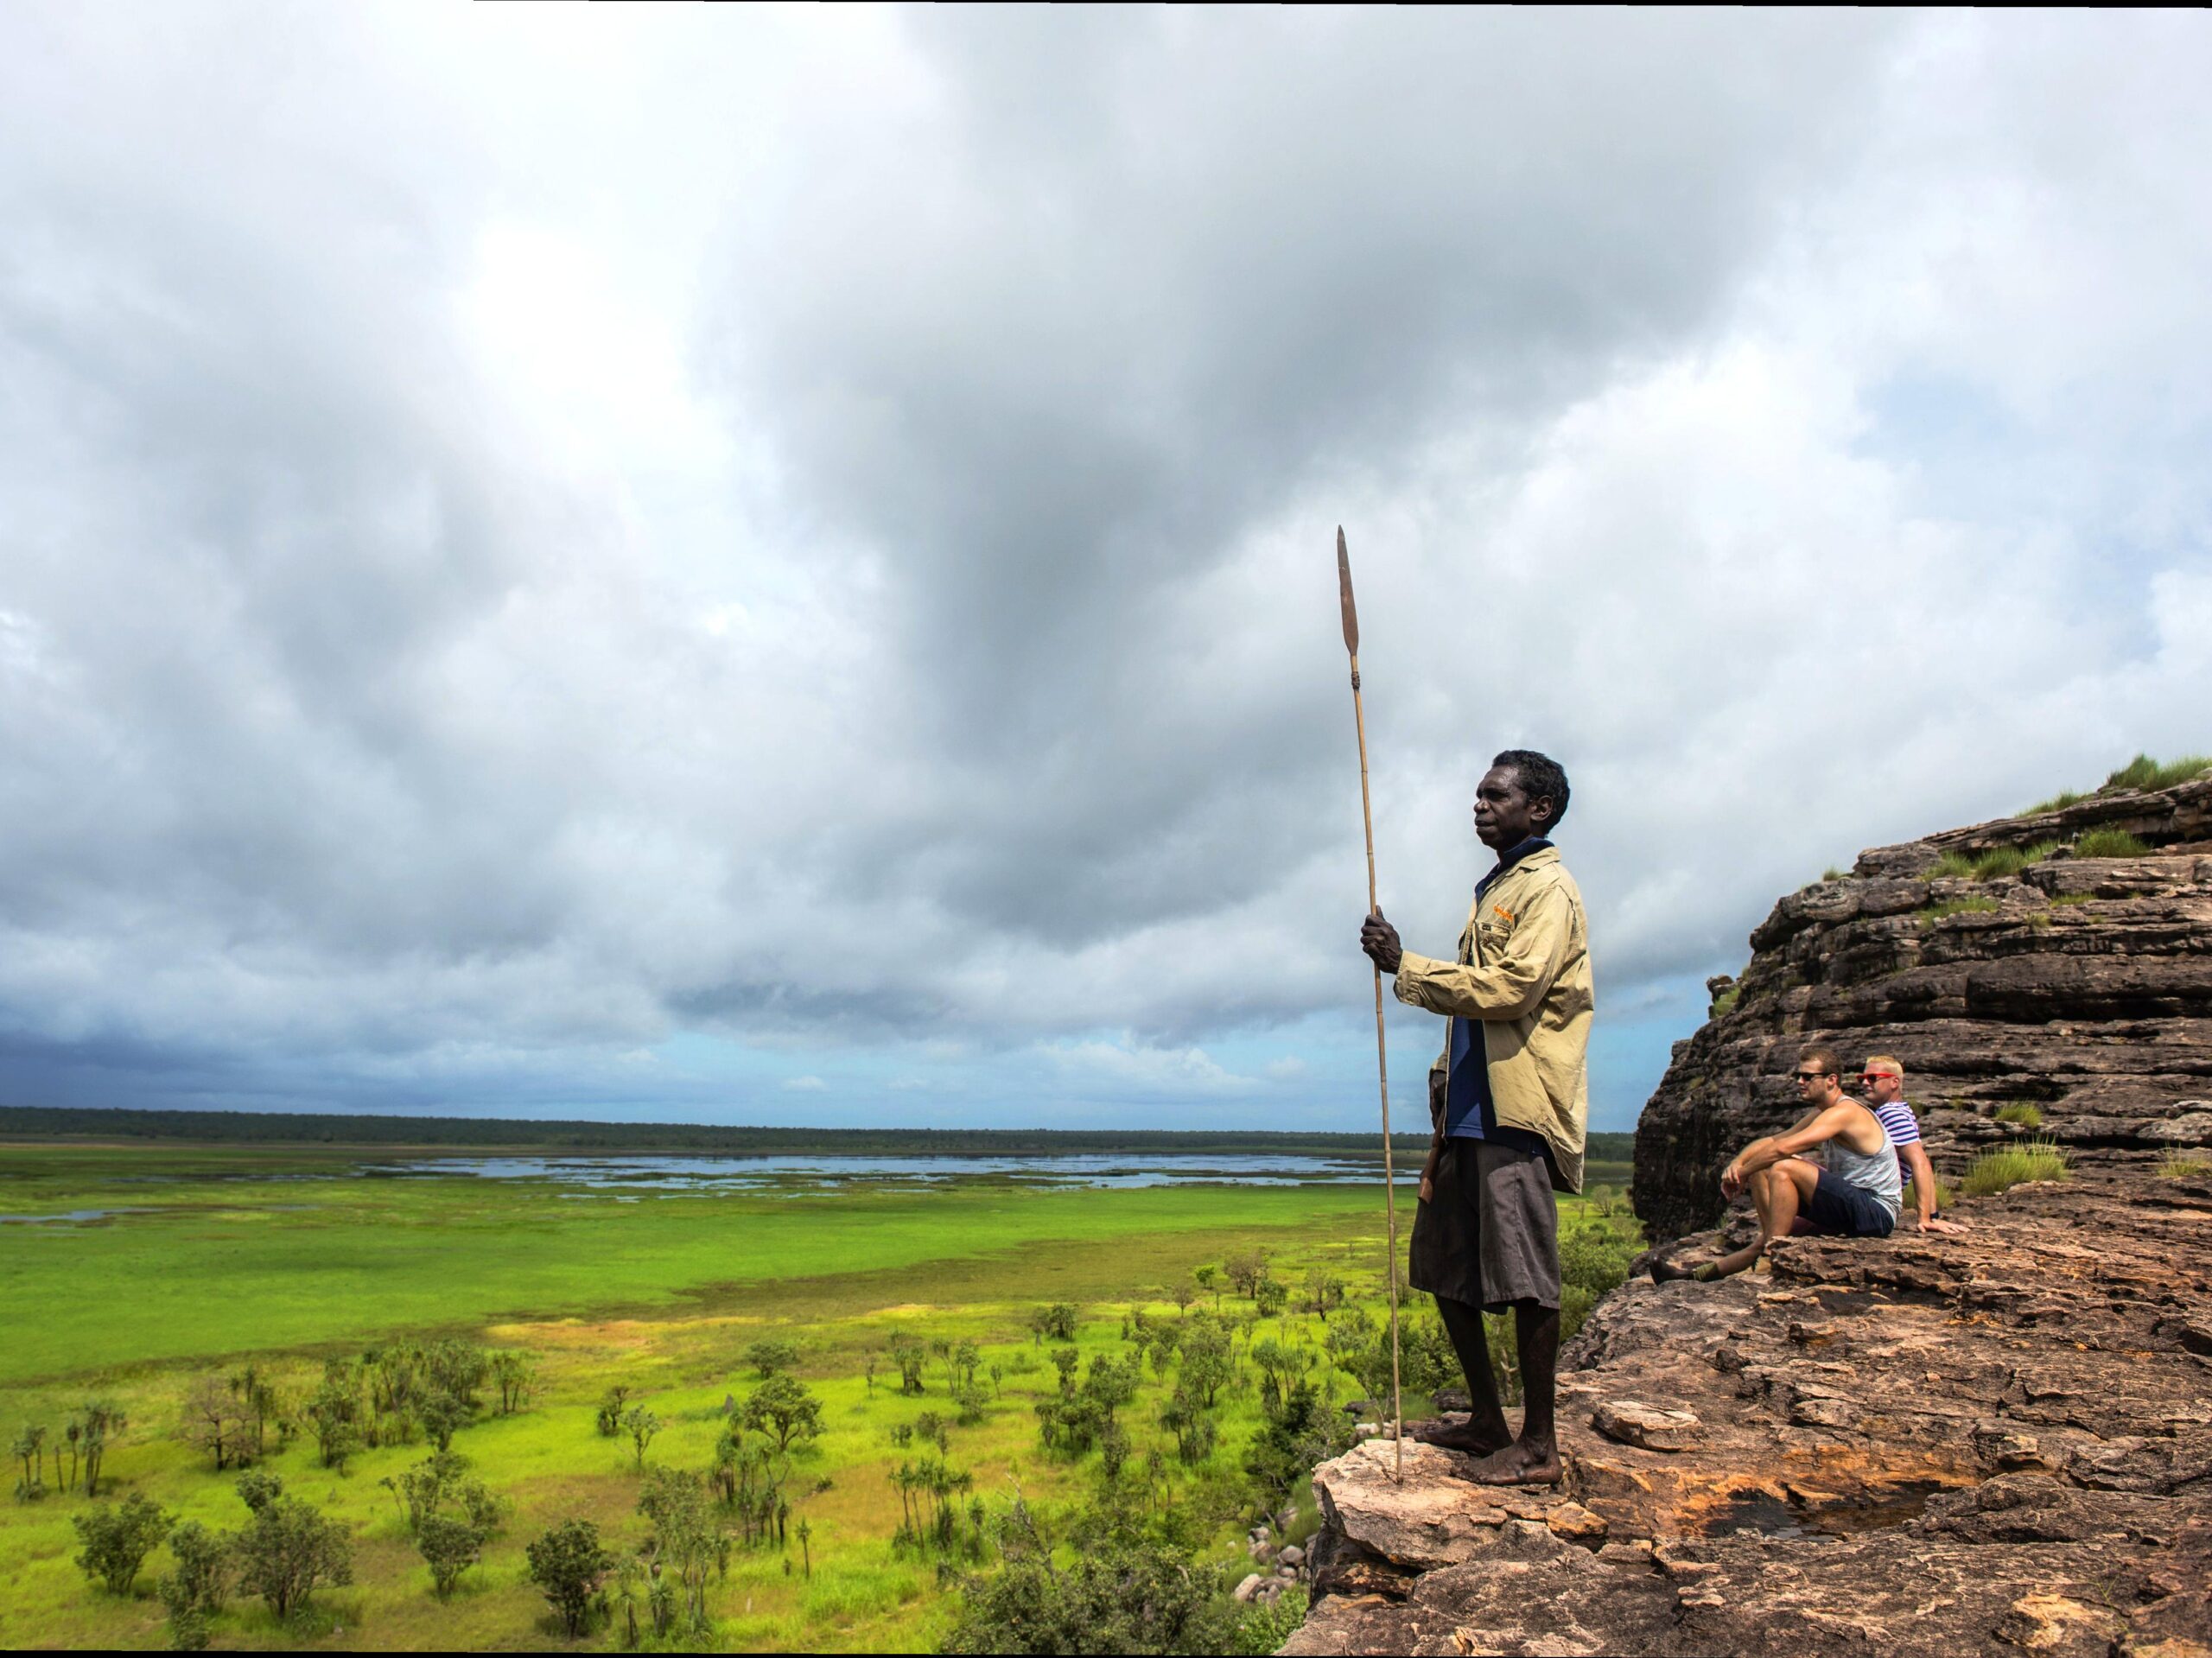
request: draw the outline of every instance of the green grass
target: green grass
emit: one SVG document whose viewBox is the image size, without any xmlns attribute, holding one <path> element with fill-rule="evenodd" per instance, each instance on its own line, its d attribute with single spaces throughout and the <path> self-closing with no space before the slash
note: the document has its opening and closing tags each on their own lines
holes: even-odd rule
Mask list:
<svg viewBox="0 0 2212 1658">
<path fill-rule="evenodd" d="M 0 1230 L 0 1299 L 11 1338 L 0 1350 L 0 1430 L 61 1422 L 91 1394 L 115 1398 L 131 1422 L 107 1464 L 115 1496 L 142 1491 L 169 1511 L 226 1529 L 245 1517 L 232 1482 L 172 1435 L 193 1380 L 256 1359 L 296 1409 L 321 1374 L 321 1358 L 399 1334 L 453 1333 L 535 1356 L 542 1390 L 528 1410 L 464 1428 L 454 1445 L 515 1512 L 448 1602 L 440 1603 L 380 1482 L 423 1458 L 423 1444 L 362 1452 L 342 1473 L 320 1468 L 311 1433 L 270 1458 L 289 1489 L 339 1518 L 354 1538 L 356 1585 L 317 1592 L 309 1620 L 288 1629 L 237 1601 L 214 1622 L 217 1647 L 493 1649 L 562 1644 L 524 1571 L 522 1545 L 561 1519 L 587 1516 L 622 1553 L 644 1540 L 631 1448 L 593 1431 L 593 1407 L 610 1382 L 625 1381 L 666 1424 L 646 1463 L 699 1468 L 709 1458 L 724 1396 L 748 1393 L 746 1346 L 770 1335 L 800 1350 L 797 1373 L 823 1402 L 826 1432 L 798 1458 L 796 1515 L 812 1524 L 813 1576 L 797 1572 L 798 1554 L 739 1550 L 711 1593 L 720 1647 L 769 1650 L 899 1650 L 933 1645 L 951 1610 L 933 1561 L 894 1552 L 893 1425 L 954 1408 L 939 1365 L 912 1399 L 866 1364 L 895 1331 L 977 1343 L 1002 1374 L 983 1423 L 951 1429 L 950 1456 L 995 1513 L 1019 1490 L 1046 1509 L 1074 1502 L 1096 1484 L 1096 1458 L 1070 1464 L 1042 1452 L 1032 1407 L 1057 1381 L 1025 1321 L 1046 1300 L 1077 1304 L 1083 1359 L 1123 1351 L 1122 1317 L 1135 1307 L 1173 1318 L 1170 1290 L 1236 1250 L 1265 1246 L 1294 1294 L 1310 1267 L 1342 1278 L 1354 1306 L 1380 1324 L 1384 1223 L 1373 1185 L 1038 1190 L 978 1178 L 927 1191 L 864 1186 L 791 1195 L 668 1193 L 630 1203 L 557 1180 L 363 1178 L 344 1156 L 302 1150 L 0 1147 L 0 1209 L 15 1215 L 137 1205 L 149 1212 Z M 154 1581 L 171 1566 L 157 1548 L 127 1600 L 91 1588 L 72 1562 L 81 1496 L 0 1507 L 0 1646 L 147 1647 L 163 1638 Z M 1219 1448 L 1195 1471 L 1168 1460 L 1171 1482 L 1218 1526 L 1200 1558 L 1242 1575 L 1243 1459 L 1261 1419 L 1248 1363 L 1243 1389 L 1224 1396 Z M 1636 1247 L 1616 1195 L 1561 1201 L 1562 1253 L 1615 1272 Z M 1352 1388 L 1319 1353 L 1324 1324 L 1295 1309 L 1250 1331 L 1312 1349 L 1336 1398 Z M 1147 1363 L 1143 1392 L 1125 1414 L 1141 1464 L 1168 1387 Z M 1624 1178 L 1625 1168 L 1592 1165 L 1592 1180 Z M 1408 1306 L 1409 1333 L 1434 1316 Z"/>
<path fill-rule="evenodd" d="M 2158 1166 L 2157 1173 L 2159 1178 L 2172 1179 L 2212 1178 L 2212 1160 L 2201 1157 L 2176 1154 L 2164 1159 Z"/>
<path fill-rule="evenodd" d="M 2024 1181 L 2064 1179 L 2071 1172 L 2066 1153 L 2051 1140 L 2036 1140 L 2021 1144 L 1994 1148 L 1981 1153 L 1969 1168 L 1961 1183 L 1961 1191 L 1969 1197 L 1993 1196 Z"/>
<path fill-rule="evenodd" d="M 1948 1211 L 1956 1204 L 1959 1194 L 1957 1189 L 1937 1175 L 1936 1179 L 1936 1208 L 1939 1212 Z M 1904 1185 L 1901 1197 L 1902 1213 L 1916 1213 L 1917 1200 L 1916 1193 L 1916 1181 L 1908 1177 Z"/>
<path fill-rule="evenodd" d="M 2044 1125 L 2044 1116 L 2039 1108 L 2029 1102 L 2012 1102 L 1999 1107 L 1993 1115 L 1996 1121 L 2023 1126 L 2031 1129 L 2038 1129 Z"/>
<path fill-rule="evenodd" d="M 2026 867 L 2047 859 L 2060 843 L 2051 840 L 2021 847 L 1999 847 L 1973 855 L 1955 850 L 1944 853 L 1930 873 L 1932 878 L 1966 879 L 1984 881 L 2017 875 Z"/>
<path fill-rule="evenodd" d="M 2148 791 L 2169 788 L 2212 769 L 2212 756 L 2186 756 L 2163 764 L 2139 752 L 2128 764 L 2109 774 L 2103 787 L 2107 789 L 2133 789 Z"/>
<path fill-rule="evenodd" d="M 1739 984 L 1732 986 L 1712 1001 L 1709 1011 L 1709 1019 L 1723 1018 L 1734 1010 L 1741 998 L 1742 988 Z"/>
<path fill-rule="evenodd" d="M 2151 848 L 2135 835 L 2125 830 L 2107 828 L 2089 830 L 2078 837 L 2073 844 L 2073 854 L 2079 859 L 2128 858 L 2145 856 Z"/>
<path fill-rule="evenodd" d="M 2053 797 L 2028 808 L 2021 816 L 2031 816 L 2063 810 L 2091 797 L 2084 791 L 2069 789 L 2062 791 Z"/>
</svg>

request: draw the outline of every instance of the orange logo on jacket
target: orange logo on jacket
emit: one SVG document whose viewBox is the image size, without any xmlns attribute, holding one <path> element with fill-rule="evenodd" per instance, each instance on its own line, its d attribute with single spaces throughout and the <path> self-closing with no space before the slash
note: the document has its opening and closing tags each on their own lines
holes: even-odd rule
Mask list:
<svg viewBox="0 0 2212 1658">
<path fill-rule="evenodd" d="M 1510 924 L 1514 922 L 1516 918 L 1512 913 L 1494 904 L 1492 907 L 1495 913 L 1503 918 Z"/>
</svg>

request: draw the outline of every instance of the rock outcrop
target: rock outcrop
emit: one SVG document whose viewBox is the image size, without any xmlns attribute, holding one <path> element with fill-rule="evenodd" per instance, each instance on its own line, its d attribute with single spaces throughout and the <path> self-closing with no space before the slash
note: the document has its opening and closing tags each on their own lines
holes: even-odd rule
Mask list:
<svg viewBox="0 0 2212 1658">
<path fill-rule="evenodd" d="M 1784 897 L 1751 937 L 1752 960 L 1737 981 L 1716 981 L 1717 1016 L 1681 1045 L 1638 1123 L 1633 1184 L 1634 1205 L 1656 1240 L 1712 1225 L 1721 1211 L 1717 1169 L 1745 1142 L 1787 1125 L 1801 1109 L 1787 1076 L 1802 1046 L 1826 1040 L 1854 1064 L 1879 1051 L 1901 1059 L 1940 1173 L 1954 1174 L 1986 1145 L 2031 1131 L 1994 1120 L 2004 1104 L 2034 1104 L 2044 1118 L 2041 1129 L 2082 1162 L 2153 1164 L 2177 1150 L 2212 1146 L 2212 777 L 2163 791 L 2101 793 L 2064 809 L 1959 829 L 1862 854 L 1851 873 Z M 2014 873 L 1986 879 L 1939 873 L 1948 853 L 1964 859 L 2048 846 L 2050 853 Z M 2082 858 L 2073 843 L 2095 829 L 2126 830 L 2152 849 L 2141 857 Z"/>
<path fill-rule="evenodd" d="M 1715 983 L 1717 1016 L 1683 1045 L 1638 1125 L 1633 1202 L 1656 1239 L 1675 1237 L 1722 1219 L 1716 1169 L 1734 1148 L 1792 1120 L 1800 1108 L 1785 1076 L 1803 1045 L 1827 1040 L 1854 1062 L 1880 1051 L 1903 1059 L 1938 1169 L 1955 1176 L 1985 1147 L 2032 1132 L 2057 1140 L 2074 1164 L 2071 1177 L 1958 1204 L 1965 1235 L 1779 1242 L 1767 1270 L 1709 1285 L 1634 1280 L 1605 1299 L 1563 1356 L 1559 1412 L 1566 1482 L 1554 1492 L 1473 1487 L 1456 1453 L 1408 1444 L 1401 1482 L 1386 1442 L 1373 1439 L 1315 1471 L 1325 1523 L 1307 1559 L 1316 1601 L 1286 1653 L 1620 1654 L 1972 1652 L 2212 1658 L 2212 777 L 2159 791 L 2112 791 L 2064 809 L 1865 853 L 1852 872 L 1783 899 L 1757 931 L 1742 981 Z M 2080 835 L 2122 829 L 2150 848 L 2140 856 L 2086 857 Z M 1996 1119 L 2012 1102 L 2042 1112 L 2035 1130 Z"/>
<path fill-rule="evenodd" d="M 2212 1179 L 2115 1163 L 1960 1205 L 1974 1229 L 1961 1238 L 1902 1232 L 1884 1242 L 1795 1239 L 1777 1246 L 1770 1271 L 1711 1285 L 1630 1283 L 1602 1303 L 1564 1356 L 1559 1411 L 1567 1478 L 1555 1493 L 1477 1488 L 1456 1477 L 1465 1458 L 1409 1443 L 1403 1483 L 1392 1479 L 1390 1445 L 1373 1439 L 1315 1473 L 1325 1522 L 1310 1557 L 1316 1603 L 1286 1653 L 1702 1654 L 1772 1650 L 1811 1654 L 2005 1652 L 2209 1658 L 2212 1644 Z"/>
</svg>

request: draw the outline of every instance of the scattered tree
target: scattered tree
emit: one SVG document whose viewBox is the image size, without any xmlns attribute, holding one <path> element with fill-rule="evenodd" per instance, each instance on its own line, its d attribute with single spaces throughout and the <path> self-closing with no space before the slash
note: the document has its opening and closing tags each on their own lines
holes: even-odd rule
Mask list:
<svg viewBox="0 0 2212 1658">
<path fill-rule="evenodd" d="M 24 1426 L 13 1443 L 10 1452 L 21 1462 L 22 1471 L 13 1493 L 19 1502 L 35 1501 L 45 1496 L 44 1465 L 44 1447 L 49 1432 L 45 1425 L 32 1424 Z"/>
<path fill-rule="evenodd" d="M 305 1604 L 318 1583 L 346 1585 L 353 1581 L 351 1544 L 344 1528 L 302 1500 L 271 1492 L 257 1505 L 240 1481 L 241 1492 L 252 1511 L 249 1524 L 232 1536 L 232 1549 L 242 1591 L 259 1596 L 280 1621 Z"/>
<path fill-rule="evenodd" d="M 524 1407 L 535 1385 L 536 1363 L 529 1354 L 515 1350 L 499 1350 L 489 1356 L 490 1375 L 499 1394 L 499 1414 L 505 1415 L 515 1413 Z"/>
<path fill-rule="evenodd" d="M 208 1644 L 207 1618 L 220 1609 L 225 1600 L 230 1552 L 227 1541 L 196 1521 L 187 1521 L 176 1526 L 168 1540 L 175 1569 L 158 1581 L 156 1591 L 167 1610 L 170 1645 L 177 1650 L 198 1650 Z"/>
<path fill-rule="evenodd" d="M 618 1383 L 609 1388 L 603 1395 L 596 1412 L 594 1420 L 597 1431 L 602 1437 L 618 1437 L 623 1430 L 622 1420 L 632 1389 L 628 1385 Z"/>
<path fill-rule="evenodd" d="M 486 1534 L 468 1521 L 452 1515 L 435 1513 L 425 1516 L 416 1531 L 416 1546 L 431 1572 L 434 1594 L 440 1599 L 447 1598 L 462 1572 L 479 1562 Z"/>
<path fill-rule="evenodd" d="M 924 1392 L 926 1351 L 922 1344 L 906 1331 L 896 1331 L 889 1337 L 890 1356 L 900 1373 L 900 1391 L 902 1394 L 918 1395 Z"/>
<path fill-rule="evenodd" d="M 572 1519 L 553 1528 L 526 1546 L 527 1577 L 538 1586 L 561 1618 L 566 1633 L 572 1637 L 582 1634 L 591 1606 L 607 1573 L 614 1568 L 614 1558 L 601 1546 L 597 1527 L 588 1520 Z"/>
<path fill-rule="evenodd" d="M 796 1365 L 799 1356 L 796 1346 L 787 1342 L 772 1339 L 760 1339 L 748 1344 L 743 1353 L 744 1361 L 754 1372 L 758 1379 L 764 1381 L 773 1375 L 789 1370 Z"/>
<path fill-rule="evenodd" d="M 821 1404 L 805 1386 L 786 1374 L 772 1374 L 755 1388 L 745 1402 L 741 1420 L 747 1429 L 765 1432 L 773 1439 L 778 1452 L 788 1452 L 793 1445 L 812 1439 L 822 1432 Z"/>
<path fill-rule="evenodd" d="M 210 1374 L 200 1377 L 183 1403 L 178 1434 L 186 1443 L 211 1456 L 216 1471 L 251 1463 L 252 1416 L 224 1379 Z"/>
<path fill-rule="evenodd" d="M 679 1604 L 677 1610 L 692 1633 L 704 1633 L 711 1627 L 705 1604 L 708 1571 L 721 1558 L 725 1535 L 710 1504 L 705 1483 L 696 1471 L 655 1468 L 640 1497 L 639 1509 L 654 1527 L 648 1551 L 656 1566 L 676 1579 Z"/>
<path fill-rule="evenodd" d="M 134 1493 L 119 1502 L 96 1506 L 92 1511 L 72 1517 L 82 1547 L 75 1562 L 91 1578 L 102 1581 L 112 1594 L 127 1595 L 147 1554 L 171 1533 L 175 1520 L 143 1494 Z"/>
<path fill-rule="evenodd" d="M 440 1386 L 426 1393 L 417 1408 L 417 1418 L 423 1430 L 439 1452 L 449 1452 L 454 1434 L 473 1420 L 474 1407 L 466 1398 Z"/>
<path fill-rule="evenodd" d="M 658 1415 L 644 1406 L 634 1406 L 624 1412 L 620 1419 L 621 1428 L 632 1440 L 637 1471 L 643 1471 L 645 1452 L 664 1426 Z"/>
</svg>

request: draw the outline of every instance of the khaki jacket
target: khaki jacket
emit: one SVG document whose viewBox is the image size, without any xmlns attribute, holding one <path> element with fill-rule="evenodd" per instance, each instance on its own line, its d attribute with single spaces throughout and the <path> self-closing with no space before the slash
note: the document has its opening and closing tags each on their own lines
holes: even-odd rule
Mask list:
<svg viewBox="0 0 2212 1658">
<path fill-rule="evenodd" d="M 1475 901 L 1454 963 L 1405 952 L 1394 985 L 1400 1001 L 1444 1015 L 1479 1020 L 1497 1119 L 1502 1124 L 1543 1134 L 1553 1152 L 1554 1184 L 1564 1191 L 1581 1191 L 1587 1120 L 1586 1051 L 1594 1001 L 1584 907 L 1577 887 L 1554 848 L 1542 848 L 1523 857 Z M 1446 1050 L 1431 1068 L 1433 1086 L 1449 1062 L 1448 1027 Z"/>
</svg>

